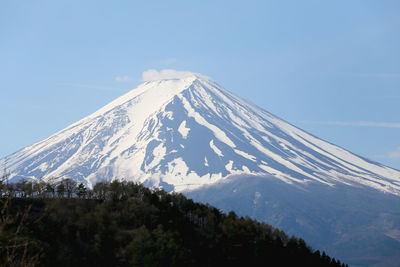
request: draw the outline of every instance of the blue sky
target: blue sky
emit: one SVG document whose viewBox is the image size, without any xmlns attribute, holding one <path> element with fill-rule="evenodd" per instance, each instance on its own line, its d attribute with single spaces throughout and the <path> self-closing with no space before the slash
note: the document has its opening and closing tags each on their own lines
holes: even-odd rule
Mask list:
<svg viewBox="0 0 400 267">
<path fill-rule="evenodd" d="M 400 169 L 400 1 L 339 0 L 335 1 L 130 1 L 4 1 L 0 1 L 0 112 L 2 116 L 0 146 L 0 158 L 45 138 L 89 114 L 140 83 L 142 72 L 151 69 L 173 69 L 197 72 L 210 76 L 227 89 L 301 128 L 317 136 L 360 155 Z"/>
</svg>

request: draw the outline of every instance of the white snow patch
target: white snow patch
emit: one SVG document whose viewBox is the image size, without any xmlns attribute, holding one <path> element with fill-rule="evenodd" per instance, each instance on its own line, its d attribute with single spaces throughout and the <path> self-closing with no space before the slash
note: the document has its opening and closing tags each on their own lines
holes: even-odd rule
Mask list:
<svg viewBox="0 0 400 267">
<path fill-rule="evenodd" d="M 36 169 L 38 169 L 42 171 L 45 171 L 49 166 L 50 165 L 46 162 L 43 162 L 43 163 L 39 165 Z"/>
<path fill-rule="evenodd" d="M 231 160 L 225 165 L 225 169 L 230 172 L 232 172 L 233 168 L 232 170 L 233 165 L 233 161 Z"/>
<path fill-rule="evenodd" d="M 237 149 L 234 149 L 235 153 L 236 153 L 243 157 L 253 161 L 256 162 L 256 157 L 245 152 Z"/>
<path fill-rule="evenodd" d="M 160 163 L 160 162 L 164 157 L 166 153 L 166 147 L 161 143 L 156 147 L 154 148 L 153 153 L 154 158 L 151 163 L 147 166 L 148 169 L 152 169 L 153 168 Z"/>
<path fill-rule="evenodd" d="M 251 172 L 248 167 L 243 165 L 242 168 L 243 172 L 246 173 L 251 174 Z"/>
<path fill-rule="evenodd" d="M 186 139 L 189 133 L 190 129 L 191 128 L 186 128 L 186 120 L 183 120 L 178 129 L 178 131 L 182 136 L 185 140 Z"/>
<path fill-rule="evenodd" d="M 223 157 L 222 151 L 218 149 L 218 147 L 214 144 L 214 140 L 212 139 L 209 144 L 211 148 L 218 156 Z"/>
</svg>

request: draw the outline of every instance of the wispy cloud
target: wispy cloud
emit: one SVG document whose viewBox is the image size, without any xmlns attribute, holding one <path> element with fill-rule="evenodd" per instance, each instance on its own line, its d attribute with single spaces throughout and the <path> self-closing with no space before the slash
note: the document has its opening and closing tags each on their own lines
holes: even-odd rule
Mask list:
<svg viewBox="0 0 400 267">
<path fill-rule="evenodd" d="M 126 90 L 122 88 L 108 87 L 93 85 L 85 84 L 67 83 L 59 83 L 58 85 L 64 86 L 77 87 L 82 88 L 93 89 L 107 91 L 119 91 Z"/>
<path fill-rule="evenodd" d="M 384 98 L 395 99 L 400 98 L 400 95 L 386 95 L 388 96 L 383 96 Z"/>
<path fill-rule="evenodd" d="M 115 81 L 120 82 L 129 82 L 133 80 L 128 76 L 126 75 L 122 76 L 117 76 L 115 79 Z"/>
<path fill-rule="evenodd" d="M 359 77 L 374 78 L 400 78 L 400 73 L 357 73 L 359 74 L 354 74 L 354 75 Z"/>
<path fill-rule="evenodd" d="M 145 81 L 152 81 L 166 79 L 179 79 L 187 77 L 193 75 L 193 73 L 192 72 L 184 71 L 179 71 L 170 69 L 166 69 L 159 71 L 158 71 L 154 69 L 149 69 L 151 70 L 144 71 L 142 74 L 142 80 Z"/>
<path fill-rule="evenodd" d="M 386 154 L 379 154 L 371 155 L 370 158 L 379 159 L 400 159 L 400 145 L 398 148 L 393 151 L 385 153 Z"/>
<path fill-rule="evenodd" d="M 349 122 L 345 121 L 298 121 L 298 123 L 314 124 L 323 125 L 343 126 L 360 127 L 372 127 L 391 128 L 400 128 L 400 122 L 384 122 L 364 121 Z"/>
<path fill-rule="evenodd" d="M 396 158 L 400 158 L 400 146 L 396 149 L 398 150 L 393 151 L 388 153 L 388 157 L 393 159 Z"/>
</svg>

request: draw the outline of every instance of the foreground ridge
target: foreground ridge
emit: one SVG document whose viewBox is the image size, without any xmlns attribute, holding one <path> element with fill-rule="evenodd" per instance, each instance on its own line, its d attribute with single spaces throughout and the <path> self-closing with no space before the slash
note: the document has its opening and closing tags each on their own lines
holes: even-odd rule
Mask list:
<svg viewBox="0 0 400 267">
<path fill-rule="evenodd" d="M 152 190 L 131 182 L 97 183 L 91 191 L 82 184 L 77 185 L 73 180 L 64 180 L 57 185 L 43 182 L 38 183 L 22 182 L 16 187 L 10 186 L 2 187 L 2 194 L 10 197 L 0 199 L 0 208 L 8 214 L 9 220 L 0 220 L 1 230 L 0 264 L 10 266 L 24 265 L 59 266 L 210 266 L 242 265 L 257 266 L 263 265 L 286 266 L 348 266 L 324 254 L 313 250 L 301 239 L 288 236 L 283 232 L 266 224 L 257 222 L 246 217 L 239 217 L 233 212 L 226 214 L 211 206 L 197 203 L 177 193 L 169 194 L 162 190 Z M 29 204 L 32 208 L 27 212 L 23 211 Z M 11 243 L 16 249 L 9 249 Z M 19 232 L 16 228 L 24 230 Z"/>
</svg>

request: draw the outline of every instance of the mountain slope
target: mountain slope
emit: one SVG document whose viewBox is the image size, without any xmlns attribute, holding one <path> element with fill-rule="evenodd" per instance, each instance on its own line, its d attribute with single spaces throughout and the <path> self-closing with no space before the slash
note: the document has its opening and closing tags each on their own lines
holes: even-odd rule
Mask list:
<svg viewBox="0 0 400 267">
<path fill-rule="evenodd" d="M 233 175 L 273 176 L 289 184 L 303 184 L 315 182 L 332 186 L 339 184 L 369 187 L 400 196 L 400 172 L 358 156 L 309 134 L 225 90 L 209 78 L 195 73 L 184 78 L 147 82 L 130 91 L 94 113 L 44 140 L 23 149 L 1 160 L 0 164 L 9 167 L 13 179 L 30 178 L 69 177 L 86 183 L 90 185 L 102 179 L 121 179 L 138 181 L 150 186 L 162 186 L 166 189 L 179 191 L 198 188 L 207 184 L 213 184 Z"/>
<path fill-rule="evenodd" d="M 400 198 L 395 195 L 382 193 L 374 189 L 361 188 L 340 184 L 332 187 L 319 183 L 311 183 L 292 186 L 272 177 L 237 176 L 229 178 L 229 182 L 219 183 L 186 192 L 186 196 L 197 201 L 208 203 L 226 212 L 232 210 L 243 216 L 247 215 L 256 220 L 263 221 L 280 228 L 290 235 L 300 236 L 314 248 L 325 251 L 330 255 L 341 259 L 352 266 L 371 266 L 378 267 L 399 266 L 400 258 Z"/>
</svg>

